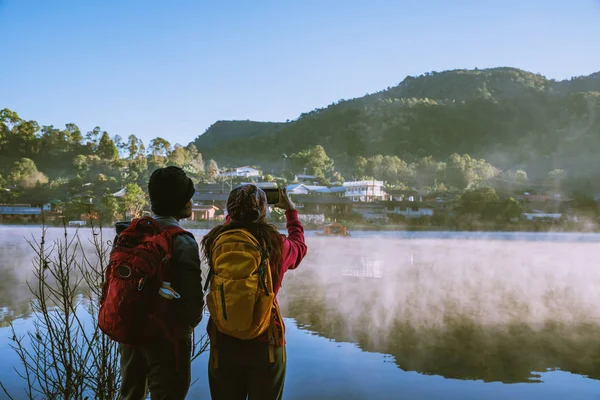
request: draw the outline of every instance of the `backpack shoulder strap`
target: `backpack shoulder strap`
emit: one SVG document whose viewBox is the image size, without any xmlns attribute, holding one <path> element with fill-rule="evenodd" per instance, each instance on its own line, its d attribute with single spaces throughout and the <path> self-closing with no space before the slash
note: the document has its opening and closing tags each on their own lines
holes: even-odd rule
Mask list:
<svg viewBox="0 0 600 400">
<path fill-rule="evenodd" d="M 173 240 L 176 236 L 183 235 L 187 235 L 195 240 L 194 235 L 190 232 L 178 226 L 169 226 L 162 228 L 162 233 L 167 235 L 167 241 L 169 246 L 168 250 L 169 260 L 172 256 L 173 250 Z"/>
<path fill-rule="evenodd" d="M 174 237 L 178 235 L 185 234 L 193 238 L 194 238 L 194 235 L 190 232 L 178 226 L 170 226 L 162 228 L 164 229 L 162 230 L 166 232 L 172 237 Z"/>
</svg>

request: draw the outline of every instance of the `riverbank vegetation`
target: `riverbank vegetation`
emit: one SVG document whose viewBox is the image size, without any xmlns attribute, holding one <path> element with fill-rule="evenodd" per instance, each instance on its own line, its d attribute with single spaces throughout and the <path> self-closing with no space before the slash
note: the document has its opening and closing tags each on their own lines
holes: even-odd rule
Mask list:
<svg viewBox="0 0 600 400">
<path fill-rule="evenodd" d="M 47 229 L 42 227 L 40 239 L 33 239 L 29 242 L 36 254 L 33 260 L 34 276 L 27 284 L 32 296 L 30 304 L 33 328 L 24 333 L 20 332 L 10 323 L 11 334 L 10 345 L 19 357 L 20 365 L 14 370 L 22 380 L 24 388 L 19 394 L 9 392 L 0 380 L 0 389 L 10 399 L 35 399 L 39 398 L 73 400 L 85 399 L 114 400 L 119 399 L 118 390 L 120 385 L 119 356 L 117 344 L 101 332 L 97 324 L 100 299 L 113 233 L 106 237 L 102 227 L 92 220 L 92 234 L 88 243 L 76 232 L 70 232 L 64 224 L 62 237 L 52 242 L 47 242 Z M 193 360 L 206 350 L 208 343 L 207 335 L 203 335 L 193 343 Z"/>
</svg>

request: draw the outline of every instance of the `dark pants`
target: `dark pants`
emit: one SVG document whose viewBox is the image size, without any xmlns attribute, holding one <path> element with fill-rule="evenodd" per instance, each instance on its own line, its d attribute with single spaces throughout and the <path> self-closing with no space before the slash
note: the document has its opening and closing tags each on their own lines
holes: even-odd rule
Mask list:
<svg viewBox="0 0 600 400">
<path fill-rule="evenodd" d="M 119 348 L 121 356 L 121 373 L 122 379 L 121 392 L 122 400 L 141 400 L 146 398 L 146 394 L 149 389 L 152 400 L 184 400 L 189 389 L 191 378 L 191 337 L 179 340 L 179 349 L 177 358 L 173 342 L 160 341 L 148 346 L 131 348 L 120 345 Z M 176 359 L 178 363 L 178 369 L 176 369 Z"/>
<path fill-rule="evenodd" d="M 274 363 L 269 362 L 269 345 L 255 340 L 243 341 L 218 334 L 216 350 L 211 345 L 211 351 L 208 371 L 211 396 L 213 400 L 278 400 L 282 399 L 286 369 L 286 364 L 284 356 L 285 347 L 274 347 Z M 218 361 L 215 367 L 215 355 Z"/>
</svg>

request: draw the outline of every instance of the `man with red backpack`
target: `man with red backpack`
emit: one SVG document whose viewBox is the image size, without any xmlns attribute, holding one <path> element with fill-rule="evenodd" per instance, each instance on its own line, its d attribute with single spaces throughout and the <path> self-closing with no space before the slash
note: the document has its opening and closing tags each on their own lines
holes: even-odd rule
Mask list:
<svg viewBox="0 0 600 400">
<path fill-rule="evenodd" d="M 150 178 L 148 187 L 153 216 L 116 224 L 117 234 L 108 266 L 99 315 L 99 327 L 109 336 L 120 343 L 122 385 L 120 394 L 123 400 L 144 400 L 149 389 L 152 399 L 185 399 L 191 381 L 191 356 L 193 329 L 202 321 L 203 295 L 198 244 L 192 234 L 179 227 L 179 220 L 190 217 L 195 190 L 192 182 L 181 168 L 167 167 L 155 170 Z"/>
</svg>

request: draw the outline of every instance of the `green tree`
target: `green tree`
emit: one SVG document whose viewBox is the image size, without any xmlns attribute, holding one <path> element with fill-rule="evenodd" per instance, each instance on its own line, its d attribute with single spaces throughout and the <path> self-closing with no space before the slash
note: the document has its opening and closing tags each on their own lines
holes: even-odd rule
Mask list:
<svg viewBox="0 0 600 400">
<path fill-rule="evenodd" d="M 470 157 L 466 160 L 461 156 L 453 152 L 448 158 L 446 163 L 445 178 L 445 183 L 451 186 L 461 190 L 466 188 L 469 184 L 471 180 L 470 174 L 468 170 L 468 163 L 470 163 Z"/>
<path fill-rule="evenodd" d="M 127 145 L 128 155 L 129 159 L 134 159 L 137 154 L 138 156 L 138 153 L 140 149 L 139 144 L 139 140 L 135 135 L 131 134 L 128 138 Z"/>
<path fill-rule="evenodd" d="M 296 167 L 297 169 L 306 168 L 308 173 L 316 176 L 323 177 L 333 171 L 334 162 L 327 154 L 321 145 L 317 145 L 313 147 L 293 154 L 289 158 Z"/>
<path fill-rule="evenodd" d="M 86 145 L 88 147 L 89 152 L 95 153 L 97 149 L 99 140 L 102 132 L 100 127 L 96 126 L 92 131 L 87 132 L 86 137 L 85 135 Z"/>
<path fill-rule="evenodd" d="M 126 191 L 125 195 L 121 199 L 121 210 L 127 215 L 125 216 L 139 217 L 144 207 L 148 204 L 147 200 L 146 195 L 140 186 L 134 183 L 126 184 Z"/>
<path fill-rule="evenodd" d="M 101 204 L 102 210 L 101 215 L 103 222 L 110 224 L 114 223 L 118 219 L 119 213 L 119 203 L 115 197 L 109 192 L 103 196 L 101 200 Z"/>
<path fill-rule="evenodd" d="M 73 165 L 76 169 L 78 173 L 82 173 L 86 172 L 89 168 L 88 162 L 88 158 L 81 154 L 79 154 L 74 157 L 73 161 Z"/>
<path fill-rule="evenodd" d="M 150 141 L 150 151 L 153 156 L 158 157 L 167 157 L 167 156 L 171 150 L 171 144 L 166 140 L 160 137 L 158 137 Z"/>
<path fill-rule="evenodd" d="M 128 142 L 124 142 L 122 137 L 119 135 L 115 135 L 113 139 L 114 144 L 118 151 L 118 156 L 121 157 L 123 153 L 124 154 L 128 147 Z"/>
<path fill-rule="evenodd" d="M 472 214 L 486 217 L 486 211 L 488 211 L 490 206 L 497 204 L 499 202 L 499 198 L 495 190 L 489 187 L 483 187 L 475 189 L 466 192 L 461 196 L 459 206 L 459 212 L 462 214 Z"/>
<path fill-rule="evenodd" d="M 38 183 L 43 184 L 47 183 L 48 181 L 47 177 L 42 173 L 38 171 L 35 162 L 28 158 L 22 158 L 14 163 L 9 175 L 9 181 L 14 184 L 27 188 L 34 188 Z"/>
<path fill-rule="evenodd" d="M 376 178 L 376 179 L 386 181 L 395 184 L 412 182 L 414 174 L 411 168 L 407 163 L 396 156 L 389 156 L 377 155 L 368 159 L 368 173 Z"/>
<path fill-rule="evenodd" d="M 522 213 L 522 206 L 520 202 L 515 199 L 511 197 L 503 201 L 501 205 L 501 214 L 505 220 L 509 221 L 513 219 L 518 219 Z"/>
<path fill-rule="evenodd" d="M 118 150 L 113 140 L 111 139 L 106 131 L 104 131 L 101 137 L 98 145 L 97 154 L 101 159 L 110 160 L 114 160 L 118 158 L 119 154 Z"/>
<path fill-rule="evenodd" d="M 278 208 L 273 208 L 270 212 L 269 216 L 272 221 L 277 222 L 281 222 L 285 221 L 285 211 L 282 210 Z"/>
<path fill-rule="evenodd" d="M 183 147 L 177 145 L 169 155 L 168 158 L 168 165 L 174 165 L 172 166 L 182 167 L 185 165 L 187 156 L 186 151 Z"/>
<path fill-rule="evenodd" d="M 274 177 L 272 175 L 268 174 L 263 177 L 263 178 L 265 182 L 272 182 L 274 181 Z"/>
<path fill-rule="evenodd" d="M 430 156 L 424 157 L 418 160 L 412 167 L 414 171 L 415 177 L 415 182 L 418 189 L 421 189 L 425 187 L 431 187 L 435 186 L 437 181 L 438 175 L 438 171 L 440 167 L 436 161 Z"/>
<path fill-rule="evenodd" d="M 526 172 L 522 170 L 517 170 L 515 173 L 515 180 L 518 186 L 521 187 L 525 187 L 529 184 L 529 180 L 528 176 Z"/>
<path fill-rule="evenodd" d="M 367 175 L 367 170 L 369 162 L 366 158 L 361 156 L 357 156 L 355 159 L 354 164 L 354 172 L 353 170 L 354 179 L 360 179 Z"/>
<path fill-rule="evenodd" d="M 79 128 L 76 124 L 72 123 L 69 123 L 65 125 L 67 133 L 68 132 L 69 132 L 70 142 L 70 147 L 73 149 L 77 149 L 80 147 L 83 140 L 83 137 Z"/>
<path fill-rule="evenodd" d="M 219 173 L 219 169 L 217 164 L 216 161 L 211 159 L 209 162 L 206 173 L 207 173 L 207 177 L 210 182 L 214 182 L 216 178 Z"/>
</svg>

